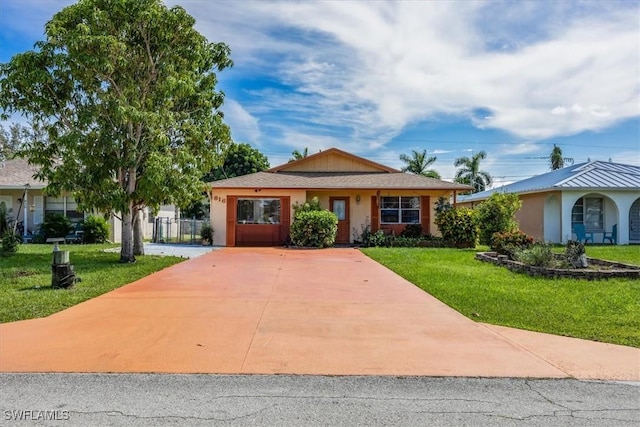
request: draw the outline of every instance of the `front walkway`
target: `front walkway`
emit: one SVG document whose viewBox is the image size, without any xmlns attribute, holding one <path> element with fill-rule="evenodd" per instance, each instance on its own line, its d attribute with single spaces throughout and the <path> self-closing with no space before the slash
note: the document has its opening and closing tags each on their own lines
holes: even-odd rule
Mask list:
<svg viewBox="0 0 640 427">
<path fill-rule="evenodd" d="M 466 318 L 354 249 L 294 250 L 271 248 L 229 249 L 215 251 L 176 265 L 109 293 L 48 317 L 0 325 L 0 372 L 136 372 L 365 375 L 408 375 L 510 377 L 567 377 L 628 380 L 640 380 L 640 349 L 526 332 L 480 324 Z"/>
</svg>

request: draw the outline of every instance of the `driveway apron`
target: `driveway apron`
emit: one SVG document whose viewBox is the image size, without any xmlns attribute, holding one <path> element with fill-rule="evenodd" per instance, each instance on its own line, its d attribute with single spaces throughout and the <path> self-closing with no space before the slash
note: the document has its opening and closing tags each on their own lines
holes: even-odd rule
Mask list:
<svg viewBox="0 0 640 427">
<path fill-rule="evenodd" d="M 277 248 L 225 248 L 178 264 L 111 292 L 48 317 L 0 325 L 0 372 L 129 372 L 358 375 L 406 375 L 557 378 L 566 377 L 628 380 L 640 380 L 640 349 L 489 326 L 474 322 L 458 313 L 355 249 L 300 250 Z"/>
</svg>

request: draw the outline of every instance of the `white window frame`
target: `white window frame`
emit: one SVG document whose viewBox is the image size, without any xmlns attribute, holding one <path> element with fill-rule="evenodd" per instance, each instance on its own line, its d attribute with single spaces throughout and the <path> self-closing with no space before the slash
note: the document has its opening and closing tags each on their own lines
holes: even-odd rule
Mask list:
<svg viewBox="0 0 640 427">
<path fill-rule="evenodd" d="M 380 224 L 390 225 L 395 224 L 421 224 L 421 200 L 420 196 L 382 196 L 380 199 L 379 213 L 380 219 Z M 398 210 L 398 222 L 387 222 L 383 220 L 383 211 L 389 211 L 392 210 Z M 418 211 L 417 221 L 409 222 L 403 222 L 402 217 L 403 211 Z M 417 199 L 417 208 L 402 208 L 402 198 L 413 199 Z M 390 199 L 393 198 L 397 199 L 397 208 L 384 208 L 384 199 Z"/>
</svg>

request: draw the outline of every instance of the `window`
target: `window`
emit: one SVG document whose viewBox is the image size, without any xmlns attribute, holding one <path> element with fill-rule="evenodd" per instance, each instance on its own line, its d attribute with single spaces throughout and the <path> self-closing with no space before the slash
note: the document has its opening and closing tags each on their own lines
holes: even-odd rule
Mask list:
<svg viewBox="0 0 640 427">
<path fill-rule="evenodd" d="M 381 197 L 380 213 L 381 223 L 384 224 L 415 224 L 420 223 L 420 197 Z"/>
<path fill-rule="evenodd" d="M 280 224 L 280 199 L 238 199 L 237 204 L 237 224 Z"/>
<path fill-rule="evenodd" d="M 572 227 L 576 224 L 584 224 L 587 231 L 604 231 L 604 204 L 602 198 L 590 198 L 586 197 L 584 198 L 580 198 L 574 205 L 572 209 L 571 219 L 572 221 Z"/>
<path fill-rule="evenodd" d="M 73 222 L 80 222 L 85 218 L 82 212 L 78 210 L 77 204 L 75 200 L 72 196 L 67 196 L 65 197 L 46 197 L 45 204 L 45 216 L 48 214 L 59 214 L 68 217 Z"/>
</svg>

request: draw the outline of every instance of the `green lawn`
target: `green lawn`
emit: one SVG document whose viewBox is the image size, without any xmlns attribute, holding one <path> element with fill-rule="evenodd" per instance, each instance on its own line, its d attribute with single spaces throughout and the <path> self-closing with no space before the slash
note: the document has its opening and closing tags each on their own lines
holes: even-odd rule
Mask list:
<svg viewBox="0 0 640 427">
<path fill-rule="evenodd" d="M 82 280 L 69 290 L 51 288 L 52 245 L 25 244 L 19 247 L 19 252 L 8 257 L 0 257 L 0 323 L 46 316 L 59 311 L 117 288 L 183 260 L 183 258 L 154 256 L 149 255 L 137 257 L 137 262 L 133 264 L 118 264 L 119 252 L 109 254 L 103 250 L 118 245 L 63 245 L 61 249 L 70 251 L 70 261 L 75 267 L 76 273 Z"/>
<path fill-rule="evenodd" d="M 560 280 L 537 278 L 511 272 L 504 268 L 474 260 L 476 250 L 403 248 L 366 248 L 363 252 L 469 318 L 481 322 L 618 344 L 640 347 L 640 280 L 624 279 L 612 279 L 604 281 Z M 587 256 L 640 265 L 640 246 L 613 247 L 609 246 L 586 247 Z"/>
</svg>

